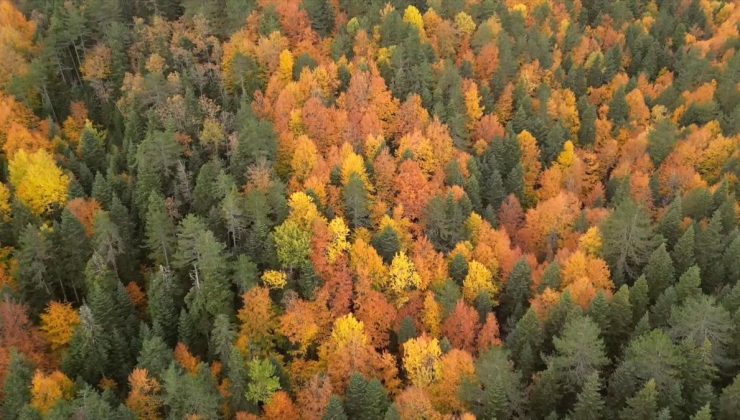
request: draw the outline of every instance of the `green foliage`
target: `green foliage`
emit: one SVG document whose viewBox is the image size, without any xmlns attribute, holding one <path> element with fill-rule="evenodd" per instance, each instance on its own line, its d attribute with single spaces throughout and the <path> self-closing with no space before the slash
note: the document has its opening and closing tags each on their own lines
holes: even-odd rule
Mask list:
<svg viewBox="0 0 740 420">
<path fill-rule="evenodd" d="M 269 400 L 272 395 L 277 391 L 281 389 L 280 383 L 276 375 L 276 371 L 275 367 L 271 361 L 266 359 L 255 359 L 247 363 L 249 381 L 245 395 L 248 400 L 257 403 L 263 403 Z"/>
</svg>

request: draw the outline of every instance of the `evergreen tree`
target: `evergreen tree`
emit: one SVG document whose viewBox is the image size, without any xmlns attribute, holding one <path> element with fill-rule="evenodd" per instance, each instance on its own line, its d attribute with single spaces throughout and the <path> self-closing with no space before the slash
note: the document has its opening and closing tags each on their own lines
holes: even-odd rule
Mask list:
<svg viewBox="0 0 740 420">
<path fill-rule="evenodd" d="M 151 253 L 150 256 L 156 263 L 163 264 L 169 269 L 175 246 L 175 228 L 173 223 L 167 212 L 164 199 L 157 192 L 152 192 L 149 198 L 145 226 L 146 244 Z"/>
<path fill-rule="evenodd" d="M 577 397 L 576 401 L 570 415 L 573 420 L 596 420 L 601 419 L 605 404 L 600 393 L 601 383 L 598 372 L 594 372 L 588 376 L 580 392 Z"/>
<path fill-rule="evenodd" d="M 347 420 L 348 418 L 345 412 L 344 407 L 340 398 L 333 394 L 327 407 L 322 420 Z"/>
<path fill-rule="evenodd" d="M 357 174 L 353 173 L 350 177 L 349 182 L 344 186 L 343 193 L 345 207 L 349 224 L 354 228 L 363 227 L 368 226 L 369 220 L 369 207 L 368 194 L 365 186 L 363 182 Z"/>
<path fill-rule="evenodd" d="M 521 371 L 523 376 L 527 377 L 537 370 L 541 362 L 540 357 L 540 352 L 543 342 L 543 335 L 542 328 L 535 312 L 530 308 L 525 314 L 517 323 L 514 329 L 507 338 L 507 344 L 512 350 L 513 357 L 517 367 Z"/>
<path fill-rule="evenodd" d="M 692 223 L 686 230 L 676 243 L 672 252 L 672 256 L 676 270 L 678 274 L 684 273 L 687 269 L 695 264 L 695 233 L 694 226 Z"/>
<path fill-rule="evenodd" d="M 334 29 L 335 13 L 331 2 L 327 0 L 307 0 L 303 2 L 303 6 L 309 16 L 311 22 L 311 26 L 320 36 L 325 37 L 329 36 Z"/>
<path fill-rule="evenodd" d="M 629 199 L 618 204 L 615 210 L 603 224 L 601 229 L 603 241 L 602 255 L 609 265 L 615 284 L 620 285 L 638 277 L 645 263 L 647 263 L 651 254 L 659 244 L 659 240 L 653 233 L 649 218 L 642 209 Z"/>
<path fill-rule="evenodd" d="M 626 420 L 650 420 L 658 417 L 658 406 L 655 380 L 651 379 L 645 385 L 642 389 L 627 401 L 627 407 L 623 408 L 620 413 L 620 418 Z"/>
<path fill-rule="evenodd" d="M 721 229 L 721 214 L 717 211 L 713 215 L 707 227 L 698 234 L 696 240 L 696 260 L 701 270 L 702 276 L 702 288 L 708 292 L 720 287 L 724 278 L 724 264 L 722 259 L 725 246 Z"/>
<path fill-rule="evenodd" d="M 670 256 L 667 251 L 664 242 L 652 253 L 644 270 L 645 277 L 648 283 L 649 289 L 649 295 L 651 300 L 655 300 L 664 290 L 675 282 L 675 276 L 673 264 Z"/>
<path fill-rule="evenodd" d="M 475 364 L 475 380 L 463 382 L 460 392 L 461 397 L 469 404 L 473 413 L 479 418 L 511 418 L 521 412 L 523 401 L 521 378 L 520 373 L 514 369 L 507 350 L 499 347 L 495 347 L 480 355 Z"/>
<path fill-rule="evenodd" d="M 369 420 L 382 420 L 389 406 L 387 392 L 381 383 L 376 379 L 367 381 L 360 373 L 355 373 L 351 376 L 347 391 L 345 404 L 347 416 L 354 419 Z"/>
<path fill-rule="evenodd" d="M 31 400 L 31 382 L 33 374 L 33 368 L 23 355 L 12 348 L 10 354 L 10 358 L 3 386 L 3 401 L 0 407 L 0 412 L 4 419 L 14 420 L 19 418 L 21 412 L 21 408 Z"/>
<path fill-rule="evenodd" d="M 648 308 L 650 303 L 649 294 L 649 289 L 647 281 L 644 275 L 642 275 L 636 280 L 634 284 L 629 290 L 630 301 L 633 311 L 633 315 L 632 320 L 636 322 L 638 320 L 644 315 Z"/>
<path fill-rule="evenodd" d="M 373 236 L 371 243 L 383 259 L 386 264 L 390 264 L 400 249 L 401 244 L 397 234 L 393 228 L 388 226 Z"/>
<path fill-rule="evenodd" d="M 502 320 L 505 320 L 507 326 L 513 327 L 526 311 L 531 297 L 531 269 L 526 259 L 521 258 L 514 267 L 504 290 L 500 298 L 501 304 L 500 312 Z"/>
</svg>

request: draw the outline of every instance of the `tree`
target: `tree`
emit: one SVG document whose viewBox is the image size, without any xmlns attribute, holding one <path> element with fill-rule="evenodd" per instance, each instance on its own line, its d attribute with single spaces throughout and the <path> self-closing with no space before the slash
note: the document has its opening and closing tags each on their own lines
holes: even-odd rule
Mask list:
<svg viewBox="0 0 740 420">
<path fill-rule="evenodd" d="M 531 297 L 531 269 L 527 261 L 522 258 L 517 263 L 509 276 L 509 279 L 501 296 L 501 304 L 500 313 L 507 326 L 513 326 L 524 315 Z"/>
<path fill-rule="evenodd" d="M 381 383 L 377 379 L 367 380 L 359 373 L 355 373 L 351 376 L 347 391 L 345 404 L 347 416 L 353 418 L 365 420 L 382 420 L 387 410 L 389 404 L 388 399 L 387 392 Z"/>
<path fill-rule="evenodd" d="M 352 173 L 349 180 L 344 187 L 343 192 L 345 210 L 351 225 L 356 228 L 366 226 L 369 222 L 369 204 L 368 193 L 365 184 L 357 173 Z"/>
<path fill-rule="evenodd" d="M 27 153 L 22 150 L 15 154 L 8 164 L 9 179 L 15 190 L 16 197 L 36 215 L 44 215 L 49 213 L 66 202 L 70 179 L 56 165 L 53 158 L 44 150 L 39 150 L 33 153 Z"/>
<path fill-rule="evenodd" d="M 78 312 L 68 303 L 65 304 L 53 301 L 50 302 L 45 311 L 41 316 L 41 329 L 46 335 L 49 342 L 54 350 L 64 347 L 70 342 L 74 334 L 75 328 L 79 325 L 80 321 Z"/>
<path fill-rule="evenodd" d="M 469 302 L 474 302 L 477 297 L 484 293 L 488 293 L 490 297 L 495 297 L 498 292 L 498 286 L 493 283 L 493 275 L 487 267 L 476 261 L 471 261 L 468 265 L 468 270 L 464 280 L 463 281 L 463 292 L 465 299 Z"/>
<path fill-rule="evenodd" d="M 719 398 L 718 404 L 717 417 L 721 420 L 728 420 L 734 417 L 740 407 L 740 401 L 738 397 L 740 394 L 740 375 L 734 377 L 734 379 L 731 384 L 724 388 Z"/>
<path fill-rule="evenodd" d="M 442 326 L 442 333 L 449 339 L 451 344 L 456 348 L 464 350 L 469 353 L 474 353 L 475 349 L 475 342 L 479 328 L 479 316 L 476 310 L 468 305 L 462 300 L 459 300 L 456 305 L 454 311 L 449 314 Z"/>
<path fill-rule="evenodd" d="M 696 241 L 696 261 L 701 270 L 702 276 L 702 288 L 706 291 L 711 291 L 718 287 L 722 284 L 724 277 L 724 265 L 722 259 L 725 245 L 721 225 L 721 215 L 719 210 L 714 212 L 708 226 L 697 234 Z"/>
<path fill-rule="evenodd" d="M 9 363 L 3 386 L 3 402 L 0 408 L 0 412 L 3 418 L 14 420 L 18 418 L 24 405 L 31 401 L 31 385 L 33 374 L 33 369 L 31 365 L 24 355 L 15 350 L 11 350 Z"/>
<path fill-rule="evenodd" d="M 689 339 L 698 348 L 708 341 L 711 345 L 711 352 L 714 363 L 721 368 L 730 367 L 732 363 L 729 349 L 732 344 L 732 320 L 729 312 L 721 306 L 717 306 L 712 296 L 701 295 L 688 298 L 681 306 L 673 306 L 669 323 L 671 327 L 670 334 L 677 340 Z"/>
<path fill-rule="evenodd" d="M 170 266 L 170 261 L 174 253 L 176 236 L 175 235 L 176 231 L 173 222 L 167 212 L 165 200 L 156 192 L 152 192 L 150 195 L 147 209 L 145 226 L 146 244 L 150 251 L 152 259 L 156 262 L 160 263 L 164 263 L 168 269 Z"/>
<path fill-rule="evenodd" d="M 126 400 L 126 405 L 134 414 L 138 418 L 151 419 L 160 417 L 160 412 L 162 403 L 158 395 L 160 388 L 160 384 L 154 379 L 148 377 L 148 373 L 146 369 L 137 369 L 132 371 L 128 378 L 130 389 L 131 389 Z"/>
<path fill-rule="evenodd" d="M 275 375 L 275 365 L 269 360 L 254 359 L 247 364 L 250 381 L 246 393 L 247 399 L 256 403 L 265 403 L 269 401 L 276 391 L 280 390 L 280 385 L 279 381 Z"/>
<path fill-rule="evenodd" d="M 343 404 L 341 399 L 335 395 L 332 395 L 330 401 L 322 420 L 347 420 L 348 418 L 345 412 Z"/>
<path fill-rule="evenodd" d="M 284 391 L 277 391 L 270 399 L 264 407 L 264 418 L 267 420 L 279 420 L 289 418 L 299 418 L 299 413 L 289 395 Z"/>
<path fill-rule="evenodd" d="M 404 303 L 407 299 L 405 293 L 410 290 L 419 288 L 421 285 L 421 279 L 413 263 L 408 257 L 405 252 L 402 251 L 394 257 L 389 271 L 388 288 L 398 303 Z"/>
<path fill-rule="evenodd" d="M 397 255 L 400 250 L 401 246 L 398 235 L 392 226 L 387 226 L 375 234 L 372 239 L 371 243 L 386 264 L 390 264 L 395 256 Z"/>
<path fill-rule="evenodd" d="M 65 375 L 59 371 L 55 371 L 48 375 L 37 370 L 32 379 L 31 394 L 31 405 L 44 415 L 48 412 L 63 400 L 69 400 L 73 398 L 74 394 L 74 383 Z"/>
<path fill-rule="evenodd" d="M 320 36 L 325 37 L 329 36 L 334 29 L 334 15 L 335 13 L 332 4 L 327 0 L 304 0 L 303 6 L 310 18 L 311 22 L 311 26 Z"/>
<path fill-rule="evenodd" d="M 518 322 L 513 330 L 507 338 L 507 344 L 512 351 L 518 369 L 522 372 L 522 376 L 527 378 L 536 371 L 540 363 L 540 358 L 539 353 L 544 340 L 542 330 L 539 319 L 531 307 Z"/>
<path fill-rule="evenodd" d="M 639 275 L 644 264 L 648 262 L 650 256 L 659 243 L 650 225 L 649 218 L 642 209 L 629 199 L 627 199 L 620 203 L 601 227 L 603 242 L 602 255 L 608 264 L 614 280 L 617 285 L 636 279 Z"/>
<path fill-rule="evenodd" d="M 441 351 L 437 338 L 430 338 L 423 334 L 421 337 L 410 339 L 403 344 L 403 366 L 411 382 L 416 386 L 421 387 L 425 387 L 432 383 L 440 374 L 441 367 L 440 363 Z"/>
<path fill-rule="evenodd" d="M 501 348 L 493 348 L 481 354 L 475 363 L 475 377 L 473 381 L 464 382 L 461 388 L 461 396 L 470 406 L 473 413 L 480 418 L 512 418 L 521 412 L 524 401 L 521 386 L 521 374 L 515 370 L 513 364 L 509 358 L 509 351 Z"/>
<path fill-rule="evenodd" d="M 692 223 L 686 230 L 676 243 L 672 252 L 672 256 L 677 275 L 678 274 L 684 273 L 687 269 L 695 264 L 695 233 L 694 226 Z"/>
<path fill-rule="evenodd" d="M 674 124 L 668 117 L 658 122 L 653 130 L 651 130 L 648 139 L 648 151 L 652 159 L 656 166 L 660 166 L 662 163 L 672 151 L 677 141 L 678 133 Z"/>
<path fill-rule="evenodd" d="M 649 289 L 649 297 L 654 301 L 664 290 L 675 282 L 675 274 L 673 264 L 671 258 L 666 249 L 665 243 L 663 243 L 652 253 L 644 270 L 645 279 L 647 280 Z"/>
<path fill-rule="evenodd" d="M 601 383 L 598 372 L 594 372 L 588 376 L 580 392 L 577 397 L 576 401 L 570 415 L 575 420 L 594 420 L 602 418 L 602 414 L 604 409 L 604 402 L 600 393 Z"/>
<path fill-rule="evenodd" d="M 642 420 L 654 419 L 658 417 L 658 408 L 656 386 L 656 381 L 652 379 L 647 382 L 643 388 L 627 401 L 627 407 L 623 408 L 620 413 L 620 418 L 627 420 L 637 419 Z"/>
<path fill-rule="evenodd" d="M 561 336 L 553 339 L 555 350 L 555 355 L 548 359 L 548 369 L 552 370 L 559 383 L 564 387 L 567 392 L 574 393 L 578 392 L 585 386 L 591 375 L 599 373 L 602 368 L 606 366 L 608 362 L 603 341 L 600 337 L 599 326 L 587 316 L 571 318 L 566 324 Z"/>
</svg>

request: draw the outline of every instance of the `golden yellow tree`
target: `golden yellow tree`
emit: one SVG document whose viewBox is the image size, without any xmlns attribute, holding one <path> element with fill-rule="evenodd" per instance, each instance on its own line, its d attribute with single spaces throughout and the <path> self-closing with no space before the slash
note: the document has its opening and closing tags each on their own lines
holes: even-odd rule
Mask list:
<svg viewBox="0 0 740 420">
<path fill-rule="evenodd" d="M 389 272 L 388 284 L 388 288 L 395 298 L 398 305 L 404 304 L 407 299 L 405 293 L 410 290 L 421 287 L 421 279 L 415 268 L 414 264 L 408 257 L 404 251 L 401 251 L 393 258 Z"/>
<path fill-rule="evenodd" d="M 10 181 L 15 189 L 16 197 L 36 215 L 42 215 L 50 211 L 55 207 L 63 205 L 67 200 L 67 195 L 70 179 L 57 167 L 53 158 L 45 150 L 39 150 L 31 154 L 21 150 L 10 160 L 9 167 Z"/>
<path fill-rule="evenodd" d="M 280 271 L 270 270 L 266 270 L 261 277 L 263 282 L 268 288 L 273 289 L 281 289 L 285 287 L 287 283 L 287 278 L 286 274 Z"/>
<path fill-rule="evenodd" d="M 465 299 L 469 302 L 474 302 L 477 297 L 483 292 L 487 292 L 491 298 L 495 297 L 498 291 L 498 287 L 493 282 L 493 275 L 489 269 L 478 261 L 472 260 L 468 266 L 468 272 L 463 282 L 463 294 Z"/>
<path fill-rule="evenodd" d="M 403 365 L 408 377 L 413 384 L 419 387 L 423 388 L 431 384 L 441 373 L 441 365 L 440 360 L 442 352 L 437 338 L 430 338 L 424 334 L 417 338 L 410 339 L 403 344 Z"/>
<path fill-rule="evenodd" d="M 327 249 L 327 257 L 329 262 L 332 263 L 351 247 L 347 239 L 349 233 L 349 229 L 341 217 L 336 217 L 329 223 L 329 231 L 331 235 L 331 241 Z"/>
<path fill-rule="evenodd" d="M 66 346 L 71 340 L 77 327 L 80 323 L 79 313 L 68 303 L 63 303 L 51 301 L 41 316 L 41 329 L 46 335 L 52 349 L 57 349 Z"/>
<path fill-rule="evenodd" d="M 288 82 L 292 80 L 293 75 L 293 71 L 294 61 L 292 53 L 288 49 L 283 49 L 279 56 L 278 77 L 284 82 Z"/>
<path fill-rule="evenodd" d="M 540 157 L 540 150 L 537 145 L 537 141 L 534 136 L 525 129 L 517 137 L 522 155 L 521 160 L 524 170 L 524 196 L 530 203 L 534 203 L 536 199 L 536 193 L 535 189 L 538 178 L 539 179 L 542 168 Z"/>
<path fill-rule="evenodd" d="M 32 380 L 31 395 L 31 405 L 44 415 L 57 404 L 61 399 L 69 400 L 74 397 L 74 383 L 65 375 L 61 372 L 57 370 L 48 375 L 37 370 Z"/>
</svg>

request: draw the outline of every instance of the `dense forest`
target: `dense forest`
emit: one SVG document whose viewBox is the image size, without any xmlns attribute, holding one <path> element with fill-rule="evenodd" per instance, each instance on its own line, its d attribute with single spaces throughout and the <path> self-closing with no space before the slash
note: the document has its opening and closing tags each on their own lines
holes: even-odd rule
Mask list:
<svg viewBox="0 0 740 420">
<path fill-rule="evenodd" d="M 727 0 L 0 0 L 0 419 L 300 419 L 311 420 L 476 419 L 737 419 L 740 414 L 740 271 L 740 3 Z"/>
</svg>

